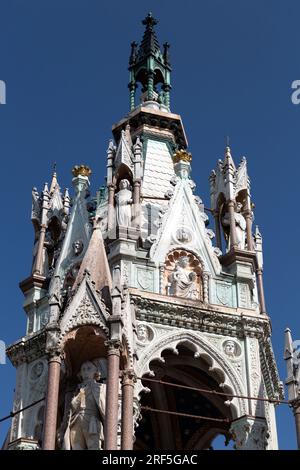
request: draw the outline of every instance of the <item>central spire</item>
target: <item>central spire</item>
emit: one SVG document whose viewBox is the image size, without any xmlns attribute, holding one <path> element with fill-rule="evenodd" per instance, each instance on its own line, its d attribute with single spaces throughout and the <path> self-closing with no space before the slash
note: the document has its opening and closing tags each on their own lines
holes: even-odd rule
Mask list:
<svg viewBox="0 0 300 470">
<path fill-rule="evenodd" d="M 170 83 L 170 75 L 171 69 L 169 59 L 169 44 L 165 42 L 163 52 L 161 51 L 154 27 L 158 22 L 150 12 L 141 23 L 146 26 L 142 40 L 139 47 L 135 41 L 131 43 L 131 52 L 129 60 L 130 81 L 128 86 L 130 90 L 130 109 L 133 110 L 136 106 L 135 100 L 136 90 L 138 83 L 141 85 L 141 94 L 140 99 L 141 103 L 152 102 L 156 102 L 160 104 L 163 111 L 170 111 L 170 100 L 169 93 L 171 88 Z"/>
</svg>

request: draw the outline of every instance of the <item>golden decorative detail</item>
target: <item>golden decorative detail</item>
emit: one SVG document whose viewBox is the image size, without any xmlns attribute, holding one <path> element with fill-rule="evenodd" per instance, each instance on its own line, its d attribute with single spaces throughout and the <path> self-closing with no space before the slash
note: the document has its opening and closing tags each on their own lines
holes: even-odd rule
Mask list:
<svg viewBox="0 0 300 470">
<path fill-rule="evenodd" d="M 72 169 L 72 173 L 74 177 L 83 176 L 89 177 L 90 176 L 92 172 L 90 168 L 88 166 L 81 164 L 82 165 L 77 165 Z"/>
<path fill-rule="evenodd" d="M 173 162 L 176 163 L 180 162 L 180 161 L 189 163 L 192 161 L 192 157 L 191 153 L 190 153 L 185 150 L 181 149 L 182 150 L 177 150 L 173 155 Z"/>
</svg>

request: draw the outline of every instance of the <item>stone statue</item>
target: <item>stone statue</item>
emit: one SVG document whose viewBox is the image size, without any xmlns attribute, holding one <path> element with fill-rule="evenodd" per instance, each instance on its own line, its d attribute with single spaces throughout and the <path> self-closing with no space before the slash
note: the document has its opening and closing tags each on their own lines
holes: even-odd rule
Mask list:
<svg viewBox="0 0 300 470">
<path fill-rule="evenodd" d="M 193 299 L 199 298 L 199 294 L 197 286 L 197 277 L 196 272 L 187 270 L 189 263 L 189 258 L 186 256 L 181 256 L 177 261 L 175 270 L 170 276 L 170 291 L 171 295 Z"/>
<path fill-rule="evenodd" d="M 242 207 L 243 207 L 242 203 L 238 202 L 236 205 L 236 210 L 234 214 L 236 230 L 236 232 L 237 248 L 241 249 L 245 249 L 245 243 L 246 225 L 246 221 L 244 217 L 241 213 Z M 230 217 L 228 211 L 224 216 L 222 220 L 222 224 L 225 226 L 230 226 Z M 231 238 L 229 235 L 229 240 L 228 247 L 230 250 L 231 246 Z"/>
<path fill-rule="evenodd" d="M 84 245 L 82 240 L 78 239 L 79 240 L 75 240 L 72 245 L 74 255 L 77 256 L 82 253 Z"/>
<path fill-rule="evenodd" d="M 117 223 L 119 226 L 128 227 L 131 225 L 131 214 L 132 194 L 129 182 L 126 178 L 120 181 L 119 187 L 119 191 L 116 195 L 116 209 Z"/>
<path fill-rule="evenodd" d="M 81 382 L 78 386 L 72 399 L 70 405 L 66 418 L 64 418 L 62 427 L 67 426 L 64 435 L 62 448 L 66 450 L 98 450 L 103 449 L 104 435 L 105 404 L 106 392 L 106 385 L 95 381 L 100 379 L 101 375 L 95 362 L 87 361 L 81 365 L 80 374 Z"/>
</svg>

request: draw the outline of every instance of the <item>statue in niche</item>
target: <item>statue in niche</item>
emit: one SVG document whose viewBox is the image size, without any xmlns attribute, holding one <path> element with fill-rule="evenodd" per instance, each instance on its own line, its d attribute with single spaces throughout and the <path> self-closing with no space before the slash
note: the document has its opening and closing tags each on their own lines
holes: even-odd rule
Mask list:
<svg viewBox="0 0 300 470">
<path fill-rule="evenodd" d="M 126 179 L 122 179 L 119 184 L 119 190 L 115 197 L 116 197 L 116 210 L 117 224 L 118 226 L 129 227 L 131 224 L 131 211 L 132 197 L 132 193 L 130 189 L 130 182 Z"/>
<path fill-rule="evenodd" d="M 101 377 L 101 373 L 95 361 L 86 361 L 81 365 L 79 377 L 81 381 L 76 390 L 71 400 L 68 410 L 65 414 L 61 428 L 63 437 L 62 448 L 66 450 L 103 450 L 106 391 L 106 385 L 98 382 Z"/>
<path fill-rule="evenodd" d="M 243 204 L 239 202 L 237 202 L 236 207 L 234 214 L 236 230 L 237 248 L 241 249 L 245 249 L 246 233 L 246 221 L 244 217 L 241 212 L 242 210 Z M 224 216 L 222 220 L 222 225 L 230 227 L 230 217 L 228 211 Z M 229 235 L 228 249 L 232 248 L 231 247 L 231 238 Z"/>
<path fill-rule="evenodd" d="M 189 258 L 186 256 L 181 256 L 178 260 L 175 267 L 175 271 L 171 274 L 169 278 L 170 284 L 170 294 L 175 296 L 187 298 L 191 299 L 195 299 L 199 298 L 199 293 L 197 285 L 197 276 L 196 272 L 188 270 L 189 262 Z"/>
</svg>

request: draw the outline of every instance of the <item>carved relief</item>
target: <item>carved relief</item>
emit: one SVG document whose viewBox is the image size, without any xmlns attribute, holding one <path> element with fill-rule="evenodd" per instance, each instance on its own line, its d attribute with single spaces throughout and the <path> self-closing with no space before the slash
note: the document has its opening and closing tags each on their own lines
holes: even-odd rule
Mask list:
<svg viewBox="0 0 300 470">
<path fill-rule="evenodd" d="M 177 230 L 175 235 L 175 239 L 177 243 L 183 243 L 181 244 L 190 243 L 192 240 L 192 234 L 189 229 L 186 228 L 182 226 Z"/>
<path fill-rule="evenodd" d="M 217 282 L 216 285 L 216 293 L 217 299 L 222 305 L 226 306 L 230 306 L 231 304 L 231 297 L 232 299 L 231 288 L 232 288 L 231 284 L 226 283 L 222 282 Z"/>
<path fill-rule="evenodd" d="M 153 286 L 154 274 L 152 270 L 151 271 L 147 269 L 138 267 L 137 270 L 137 282 L 138 286 L 147 291 L 153 291 Z"/>
<path fill-rule="evenodd" d="M 154 337 L 154 333 L 152 329 L 147 325 L 142 323 L 139 323 L 137 327 L 137 340 L 139 343 L 146 344 L 150 342 L 153 338 Z"/>
<path fill-rule="evenodd" d="M 203 300 L 202 268 L 198 259 L 195 255 L 185 250 L 175 250 L 168 255 L 165 265 L 165 270 L 164 274 L 165 280 L 165 294 L 194 300 L 199 299 Z"/>
<path fill-rule="evenodd" d="M 227 341 L 223 342 L 223 348 L 224 352 L 229 358 L 233 359 L 239 357 L 241 354 L 241 349 L 240 345 L 236 342 L 232 340 L 225 340 Z"/>
</svg>

